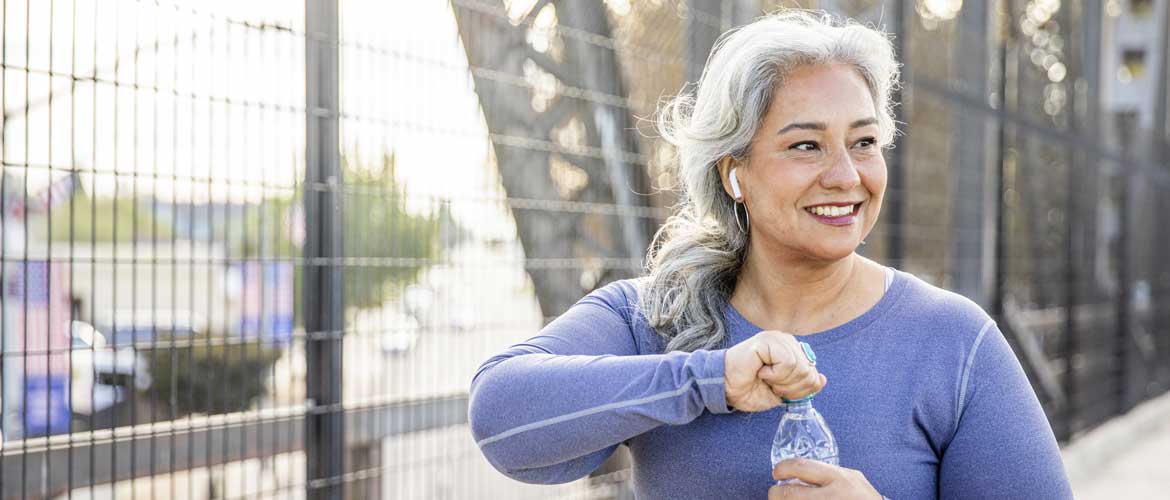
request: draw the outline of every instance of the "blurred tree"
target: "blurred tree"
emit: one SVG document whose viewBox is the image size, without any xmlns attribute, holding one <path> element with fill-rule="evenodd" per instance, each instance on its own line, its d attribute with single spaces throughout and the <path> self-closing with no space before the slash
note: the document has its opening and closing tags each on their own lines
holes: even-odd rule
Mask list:
<svg viewBox="0 0 1170 500">
<path fill-rule="evenodd" d="M 107 197 L 91 198 L 87 193 L 77 192 L 71 200 L 72 210 L 69 203 L 61 203 L 52 209 L 50 219 L 52 232 L 47 236 L 54 242 L 69 242 L 71 235 L 74 242 L 83 243 L 94 241 L 101 243 L 130 242 L 136 238 L 141 241 L 156 237 L 169 239 L 174 230 L 167 220 L 155 216 L 147 200 L 136 200 L 129 197 L 115 199 Z M 44 237 L 45 224 L 30 222 L 28 229 L 30 238 Z"/>
<path fill-rule="evenodd" d="M 432 265 L 440 250 L 439 237 L 441 224 L 440 209 L 430 213 L 413 213 L 407 210 L 405 190 L 395 180 L 395 156 L 384 155 L 381 164 L 373 167 L 359 165 L 346 157 L 342 157 L 342 168 L 346 191 L 342 197 L 344 222 L 343 237 L 343 249 L 348 257 L 368 260 L 345 266 L 345 303 L 352 307 L 379 307 L 387 294 L 386 285 L 414 282 L 425 267 Z"/>
<path fill-rule="evenodd" d="M 343 247 L 349 262 L 345 266 L 345 301 L 349 307 L 371 307 L 379 305 L 397 286 L 415 281 L 422 269 L 432 264 L 440 252 L 440 232 L 444 225 L 452 226 L 456 223 L 449 217 L 443 217 L 445 204 L 440 200 L 438 209 L 430 213 L 416 213 L 408 210 L 404 190 L 395 177 L 395 155 L 386 153 L 379 165 L 362 165 L 347 157 L 341 158 L 344 183 L 341 194 L 344 223 L 343 233 Z M 301 256 L 299 218 L 304 218 L 299 203 L 303 198 L 300 187 L 285 197 L 267 197 L 259 207 L 246 211 L 242 230 L 232 232 L 242 236 L 231 240 L 232 254 L 253 258 L 297 258 Z M 302 266 L 297 265 L 295 278 L 297 297 L 302 283 Z M 295 322 L 300 325 L 301 308 L 297 307 Z"/>
</svg>

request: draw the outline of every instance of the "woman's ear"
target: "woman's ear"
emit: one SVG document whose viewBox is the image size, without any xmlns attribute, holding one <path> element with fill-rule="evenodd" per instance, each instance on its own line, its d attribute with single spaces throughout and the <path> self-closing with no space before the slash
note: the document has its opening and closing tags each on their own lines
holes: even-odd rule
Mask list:
<svg viewBox="0 0 1170 500">
<path fill-rule="evenodd" d="M 728 196 L 738 201 L 742 200 L 742 182 L 737 178 L 741 172 L 740 163 L 730 156 L 720 159 L 717 165 L 724 189 Z M 734 173 L 735 179 L 731 178 Z"/>
</svg>

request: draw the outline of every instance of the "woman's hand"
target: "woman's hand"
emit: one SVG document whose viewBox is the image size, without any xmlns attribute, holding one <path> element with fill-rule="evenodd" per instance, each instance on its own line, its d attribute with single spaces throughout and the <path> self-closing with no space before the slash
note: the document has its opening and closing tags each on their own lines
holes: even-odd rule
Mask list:
<svg viewBox="0 0 1170 500">
<path fill-rule="evenodd" d="M 861 472 L 812 460 L 798 458 L 785 460 L 777 464 L 773 471 L 773 478 L 777 480 L 798 479 L 811 486 L 797 484 L 775 485 L 770 488 L 768 494 L 768 500 L 790 499 L 884 499 L 882 495 L 876 491 Z"/>
<path fill-rule="evenodd" d="M 818 372 L 793 335 L 777 331 L 764 331 L 729 349 L 725 355 L 725 392 L 728 405 L 737 410 L 749 412 L 765 411 L 781 404 L 781 398 L 792 400 L 799 399 L 820 391 L 826 383 L 825 377 Z"/>
</svg>

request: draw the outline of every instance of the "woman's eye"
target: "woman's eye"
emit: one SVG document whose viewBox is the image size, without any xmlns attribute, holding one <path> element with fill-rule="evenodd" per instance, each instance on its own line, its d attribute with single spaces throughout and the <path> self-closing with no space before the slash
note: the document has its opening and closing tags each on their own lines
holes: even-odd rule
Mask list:
<svg viewBox="0 0 1170 500">
<path fill-rule="evenodd" d="M 793 145 L 789 148 L 795 150 L 808 152 L 809 151 L 815 151 L 818 147 L 817 143 L 810 141 L 805 141 Z"/>
<path fill-rule="evenodd" d="M 867 137 L 858 141 L 856 145 L 864 149 L 868 149 L 876 145 L 876 139 L 871 137 Z"/>
</svg>

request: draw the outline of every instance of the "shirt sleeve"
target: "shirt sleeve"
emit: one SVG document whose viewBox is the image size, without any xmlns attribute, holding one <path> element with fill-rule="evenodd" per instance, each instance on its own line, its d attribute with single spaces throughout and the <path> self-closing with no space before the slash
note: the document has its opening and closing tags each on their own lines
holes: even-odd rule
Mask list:
<svg viewBox="0 0 1170 500">
<path fill-rule="evenodd" d="M 1018 360 L 994 322 L 988 320 L 973 345 L 961 378 L 957 405 L 958 417 L 954 435 L 944 450 L 940 467 L 939 498 L 1005 498 L 1060 499 L 1073 498 L 1055 437 L 1037 398 Z"/>
<path fill-rule="evenodd" d="M 662 425 L 689 423 L 704 412 L 729 413 L 723 384 L 725 350 L 639 355 L 630 324 L 614 304 L 625 301 L 608 300 L 604 293 L 593 292 L 545 327 L 540 334 L 489 359 L 481 366 L 470 385 L 469 424 L 479 448 L 496 470 L 524 482 L 547 484 L 563 483 L 582 478 L 601 465 L 622 442 Z"/>
</svg>

